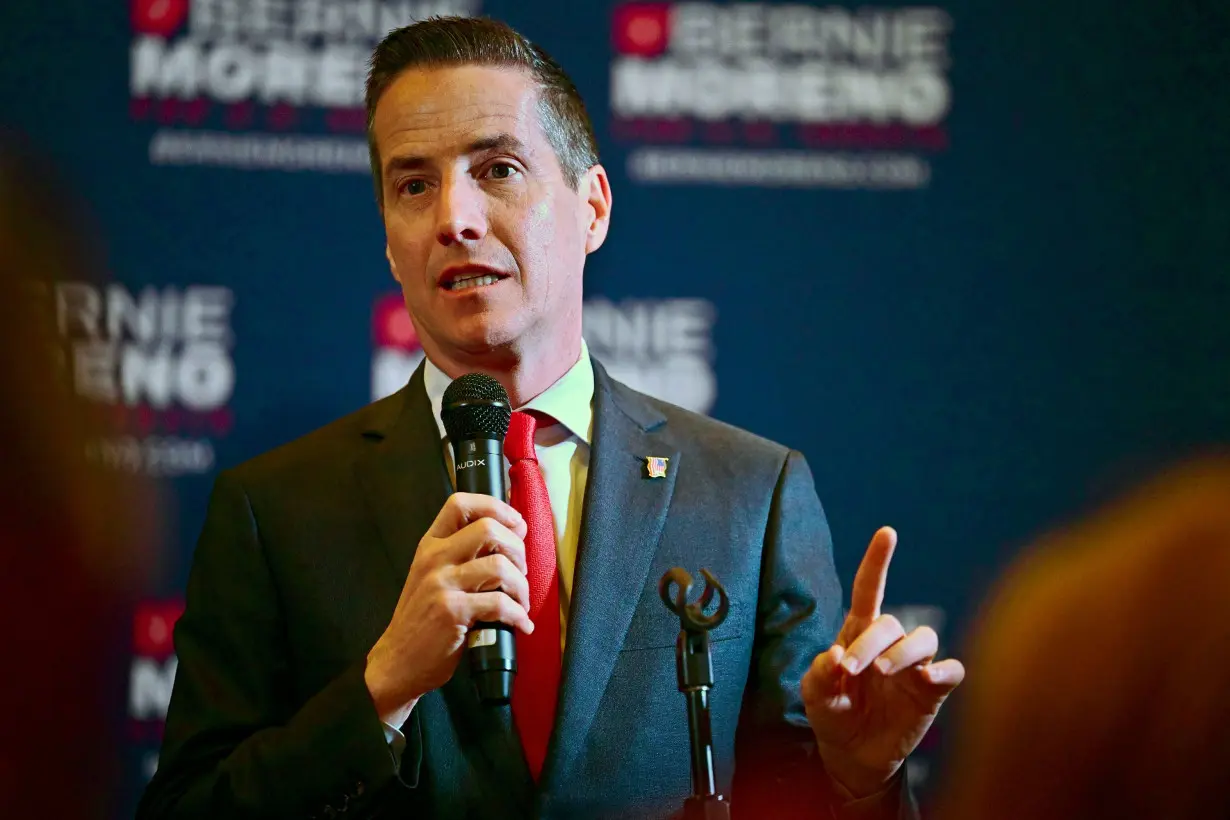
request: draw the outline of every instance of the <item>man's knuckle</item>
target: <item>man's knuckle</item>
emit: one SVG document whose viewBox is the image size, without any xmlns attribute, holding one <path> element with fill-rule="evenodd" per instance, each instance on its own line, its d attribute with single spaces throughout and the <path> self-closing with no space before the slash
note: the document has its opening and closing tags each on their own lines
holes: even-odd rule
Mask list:
<svg viewBox="0 0 1230 820">
<path fill-rule="evenodd" d="M 498 567 L 494 562 L 494 554 L 488 554 L 476 559 L 476 565 L 485 578 L 498 578 Z"/>
<path fill-rule="evenodd" d="M 434 610 L 439 617 L 450 622 L 456 622 L 463 619 L 465 606 L 465 595 L 459 591 L 440 589 L 433 600 Z"/>
<path fill-rule="evenodd" d="M 448 620 L 447 605 L 443 590 L 437 590 L 427 595 L 424 607 L 427 620 L 432 623 L 440 623 Z"/>
<path fill-rule="evenodd" d="M 423 590 L 429 595 L 442 590 L 445 586 L 442 568 L 438 567 L 428 568 L 422 573 L 419 588 Z"/>
</svg>

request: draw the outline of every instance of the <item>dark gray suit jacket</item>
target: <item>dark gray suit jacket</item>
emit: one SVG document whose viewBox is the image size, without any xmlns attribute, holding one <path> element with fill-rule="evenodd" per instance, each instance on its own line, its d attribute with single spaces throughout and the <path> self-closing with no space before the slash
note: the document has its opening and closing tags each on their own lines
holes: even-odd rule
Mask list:
<svg viewBox="0 0 1230 820">
<path fill-rule="evenodd" d="M 363 682 L 364 658 L 391 618 L 416 547 L 452 488 L 420 371 L 396 394 L 219 476 L 191 570 L 184 614 L 175 631 L 178 666 L 158 771 L 144 795 L 138 818 L 540 818 L 666 817 L 678 812 L 690 788 L 685 698 L 677 691 L 674 646 L 679 623 L 658 598 L 657 581 L 672 566 L 710 569 L 730 592 L 730 617 L 711 635 L 716 686 L 710 695 L 718 789 L 732 799 L 736 817 L 913 817 L 914 809 L 903 781 L 878 798 L 838 810 L 812 743 L 799 696 L 799 682 L 814 654 L 830 646 L 844 612 L 826 522 L 804 457 L 779 445 L 635 392 L 613 381 L 595 361 L 595 426 L 557 718 L 540 784 L 534 786 L 507 708 L 483 708 L 476 697 L 464 661 L 448 685 L 422 698 L 403 728 L 408 743 L 398 770 Z M 646 455 L 670 458 L 666 479 L 649 479 L 643 467 Z"/>
</svg>

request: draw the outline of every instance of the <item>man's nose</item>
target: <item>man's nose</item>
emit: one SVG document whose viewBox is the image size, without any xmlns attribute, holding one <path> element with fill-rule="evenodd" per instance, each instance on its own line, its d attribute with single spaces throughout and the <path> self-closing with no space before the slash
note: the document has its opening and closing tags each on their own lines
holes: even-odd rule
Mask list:
<svg viewBox="0 0 1230 820">
<path fill-rule="evenodd" d="M 443 180 L 437 204 L 437 238 L 441 244 L 447 246 L 458 242 L 475 241 L 484 238 L 487 229 L 485 201 L 477 183 L 466 174 Z"/>
</svg>

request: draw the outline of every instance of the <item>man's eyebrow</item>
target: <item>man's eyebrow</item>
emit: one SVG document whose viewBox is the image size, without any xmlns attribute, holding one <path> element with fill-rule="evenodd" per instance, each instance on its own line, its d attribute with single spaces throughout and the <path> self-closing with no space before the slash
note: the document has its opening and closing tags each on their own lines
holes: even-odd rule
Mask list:
<svg viewBox="0 0 1230 820">
<path fill-rule="evenodd" d="M 522 155 L 527 152 L 524 144 L 515 136 L 505 132 L 476 139 L 467 145 L 462 153 L 468 155 L 491 152 L 498 152 Z M 429 158 L 421 155 L 401 155 L 390 157 L 386 164 L 385 173 L 422 169 L 430 164 Z"/>
<path fill-rule="evenodd" d="M 479 138 L 467 146 L 466 154 L 472 154 L 496 151 L 504 153 L 523 154 L 527 151 L 526 147 L 515 135 L 505 132 L 486 137 Z"/>
</svg>

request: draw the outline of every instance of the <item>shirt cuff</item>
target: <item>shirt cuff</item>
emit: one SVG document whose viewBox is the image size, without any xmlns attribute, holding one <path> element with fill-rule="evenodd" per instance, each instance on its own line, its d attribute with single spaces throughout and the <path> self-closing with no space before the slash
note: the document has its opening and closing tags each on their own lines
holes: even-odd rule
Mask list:
<svg viewBox="0 0 1230 820">
<path fill-rule="evenodd" d="M 385 738 L 393 759 L 393 766 L 395 774 L 400 772 L 401 761 L 406 745 L 406 739 L 403 733 L 397 728 L 382 722 Z"/>
</svg>

